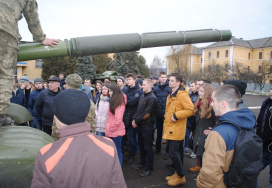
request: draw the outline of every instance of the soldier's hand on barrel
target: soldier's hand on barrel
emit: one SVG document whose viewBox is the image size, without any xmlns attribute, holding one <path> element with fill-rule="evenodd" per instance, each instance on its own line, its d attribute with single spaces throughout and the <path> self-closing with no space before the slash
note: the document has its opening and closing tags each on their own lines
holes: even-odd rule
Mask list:
<svg viewBox="0 0 272 188">
<path fill-rule="evenodd" d="M 45 38 L 43 42 L 40 44 L 46 45 L 44 46 L 49 46 L 54 47 L 54 45 L 57 45 L 59 43 L 57 39 L 55 39 Z"/>
</svg>

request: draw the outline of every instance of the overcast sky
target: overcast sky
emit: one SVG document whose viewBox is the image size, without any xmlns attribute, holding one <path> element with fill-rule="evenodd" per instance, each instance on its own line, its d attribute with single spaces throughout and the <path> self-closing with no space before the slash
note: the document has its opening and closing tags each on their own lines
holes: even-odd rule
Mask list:
<svg viewBox="0 0 272 188">
<path fill-rule="evenodd" d="M 115 34 L 130 33 L 137 33 L 141 34 L 147 32 L 174 31 L 194 30 L 203 29 L 227 29 L 231 30 L 233 36 L 247 40 L 268 37 L 272 37 L 272 0 L 210 0 L 166 0 L 96 0 L 37 0 L 38 4 L 38 9 L 42 27 L 44 32 L 49 38 L 66 39 L 77 37 Z M 164 61 L 168 51 L 168 47 L 159 47 L 140 50 L 140 54 L 144 56 L 149 65 L 155 56 L 159 56 Z M 28 30 L 25 20 L 19 21 L 19 29 L 24 41 L 32 41 L 32 36 Z"/>
</svg>

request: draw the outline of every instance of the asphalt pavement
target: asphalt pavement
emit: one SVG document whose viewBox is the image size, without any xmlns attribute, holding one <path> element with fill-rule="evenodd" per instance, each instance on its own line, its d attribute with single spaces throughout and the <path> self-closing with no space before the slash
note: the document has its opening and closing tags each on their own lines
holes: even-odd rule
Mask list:
<svg viewBox="0 0 272 188">
<path fill-rule="evenodd" d="M 122 166 L 124 175 L 128 188 L 147 188 L 160 187 L 164 188 L 165 187 L 169 187 L 165 178 L 171 170 L 165 166 L 168 164 L 171 164 L 171 159 L 165 160 L 164 159 L 166 144 L 162 144 L 162 153 L 155 154 L 154 161 L 154 174 L 147 177 L 139 177 L 140 170 L 135 170 L 131 167 L 139 162 L 139 157 L 136 158 L 133 164 L 129 165 L 125 163 L 129 156 L 128 154 L 124 154 L 123 168 Z M 187 183 L 178 187 L 182 187 L 195 188 L 196 186 L 196 180 L 198 173 L 191 173 L 188 169 L 196 165 L 196 159 L 192 159 L 188 156 L 184 155 L 184 163 L 183 167 L 185 174 Z M 249 95 L 247 94 L 243 96 L 244 102 L 254 113 L 257 118 L 262 102 L 269 96 L 255 95 Z M 258 188 L 265 188 L 269 187 L 269 166 L 259 175 L 258 182 Z"/>
</svg>

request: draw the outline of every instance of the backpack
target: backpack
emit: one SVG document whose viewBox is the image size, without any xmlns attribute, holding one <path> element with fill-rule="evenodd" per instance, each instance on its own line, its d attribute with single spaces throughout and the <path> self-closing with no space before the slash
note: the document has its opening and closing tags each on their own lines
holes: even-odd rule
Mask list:
<svg viewBox="0 0 272 188">
<path fill-rule="evenodd" d="M 239 133 L 238 133 L 235 145 L 234 150 L 233 158 L 229 167 L 229 169 L 224 175 L 224 182 L 227 188 L 249 188 L 254 187 L 259 174 L 262 170 L 263 164 L 262 160 L 263 156 L 263 143 L 261 138 L 252 130 L 244 129 L 230 122 L 227 122 L 233 125 L 239 129 Z"/>
</svg>

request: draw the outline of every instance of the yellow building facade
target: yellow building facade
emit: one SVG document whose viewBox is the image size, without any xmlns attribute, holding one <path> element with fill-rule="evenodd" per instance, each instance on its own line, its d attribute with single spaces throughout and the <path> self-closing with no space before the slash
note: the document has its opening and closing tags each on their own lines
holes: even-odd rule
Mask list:
<svg viewBox="0 0 272 188">
<path fill-rule="evenodd" d="M 38 77 L 41 78 L 42 64 L 42 60 L 38 59 L 40 60 L 33 60 L 22 62 L 17 62 L 16 70 L 15 75 L 16 76 L 18 80 L 24 75 L 26 75 L 30 78 L 29 79 L 33 81 L 34 79 Z"/>
<path fill-rule="evenodd" d="M 260 72 L 262 69 L 262 62 L 271 62 L 272 56 L 272 37 L 251 40 L 247 40 L 239 39 L 232 37 L 230 41 L 217 42 L 207 46 L 203 48 L 198 48 L 192 45 L 185 45 L 184 48 L 189 48 L 183 55 L 187 57 L 186 62 L 183 60 L 182 64 L 187 64 L 190 68 L 190 74 L 196 74 L 200 72 L 203 76 L 207 70 L 208 65 L 217 64 L 224 66 L 233 67 L 237 64 L 241 64 L 251 72 Z M 168 73 L 177 72 L 177 67 L 171 56 L 167 56 L 168 60 Z M 272 83 L 272 76 L 271 79 L 267 79 L 267 83 Z M 272 65 L 271 70 L 272 72 Z"/>
</svg>

